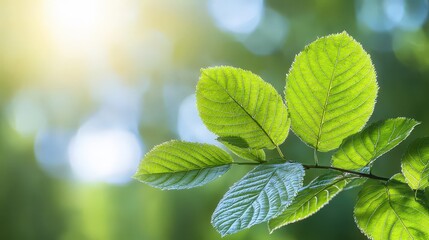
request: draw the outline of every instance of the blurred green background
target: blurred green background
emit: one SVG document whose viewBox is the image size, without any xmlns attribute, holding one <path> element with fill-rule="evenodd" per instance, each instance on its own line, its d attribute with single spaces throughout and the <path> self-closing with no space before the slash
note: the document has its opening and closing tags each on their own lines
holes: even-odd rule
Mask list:
<svg viewBox="0 0 429 240">
<path fill-rule="evenodd" d="M 347 30 L 370 53 L 377 72 L 380 89 L 376 108 L 370 122 L 397 116 L 412 117 L 423 122 L 409 139 L 377 161 L 373 172 L 384 177 L 400 171 L 400 157 L 411 140 L 429 134 L 429 47 L 428 0 L 291 1 L 255 0 L 153 0 L 0 0 L 0 239 L 104 239 L 184 240 L 221 239 L 210 224 L 211 214 L 224 192 L 250 168 L 236 166 L 222 178 L 204 187 L 191 190 L 166 192 L 151 188 L 130 179 L 144 153 L 161 142 L 176 139 L 214 143 L 214 137 L 204 127 L 198 117 L 193 94 L 200 68 L 216 65 L 230 65 L 250 70 L 261 76 L 283 93 L 286 75 L 295 55 L 318 37 Z M 357 189 L 341 194 L 322 210 L 310 218 L 269 234 L 264 224 L 225 238 L 229 240 L 284 239 L 365 239 L 355 225 L 352 215 Z M 312 161 L 312 150 L 291 134 L 282 148 L 287 158 L 308 163 Z M 322 162 L 328 164 L 331 153 L 321 154 Z M 318 172 L 311 170 L 306 177 L 307 182 Z"/>
</svg>

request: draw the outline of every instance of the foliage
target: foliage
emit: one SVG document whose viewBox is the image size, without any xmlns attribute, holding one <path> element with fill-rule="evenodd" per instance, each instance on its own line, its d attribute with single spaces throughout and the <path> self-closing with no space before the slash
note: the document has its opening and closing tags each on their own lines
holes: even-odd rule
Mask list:
<svg viewBox="0 0 429 240">
<path fill-rule="evenodd" d="M 421 138 L 413 142 L 410 146 L 402 160 L 402 172 L 406 178 L 408 183 L 411 188 L 416 189 L 422 190 L 429 186 L 429 138 Z"/>
<path fill-rule="evenodd" d="M 418 139 L 410 146 L 402 161 L 402 172 L 389 179 L 371 174 L 372 164 L 377 158 L 395 147 L 408 137 L 418 122 L 412 119 L 396 118 L 377 122 L 362 130 L 373 112 L 378 89 L 375 70 L 370 58 L 361 45 L 345 32 L 320 38 L 306 47 L 296 58 L 286 78 L 285 98 L 287 105 L 273 87 L 251 72 L 237 68 L 224 66 L 203 69 L 196 90 L 198 111 L 206 127 L 219 136 L 218 140 L 239 157 L 242 161 L 235 161 L 223 150 L 213 145 L 173 141 L 158 145 L 146 155 L 140 165 L 135 178 L 152 186 L 163 189 L 181 189 L 201 186 L 224 174 L 233 165 L 256 165 L 256 167 L 230 188 L 219 203 L 212 217 L 212 224 L 222 236 L 234 233 L 266 221 L 271 231 L 291 223 L 307 218 L 318 211 L 342 191 L 361 186 L 354 214 L 358 226 L 370 239 L 429 239 L 429 210 L 427 196 L 423 191 L 429 184 L 429 138 Z M 314 149 L 314 166 L 288 160 L 279 148 L 288 135 L 290 128 L 305 143 Z M 334 150 L 331 166 L 318 165 L 317 152 Z M 318 177 L 303 187 L 305 170 L 324 169 L 328 172 Z M 279 155 L 277 159 L 266 159 L 264 149 L 276 149 Z"/>
<path fill-rule="evenodd" d="M 305 142 L 317 150 L 322 151 L 329 151 L 335 149 L 341 144 L 342 140 L 350 135 L 359 131 L 365 124 L 373 112 L 378 89 L 375 71 L 369 56 L 356 41 L 344 33 L 321 38 L 306 47 L 301 53 L 297 55 L 287 78 L 285 93 L 292 119 L 292 130 Z"/>
<path fill-rule="evenodd" d="M 288 207 L 284 212 L 269 221 L 269 227 L 271 232 L 282 226 L 304 219 L 315 213 L 328 203 L 335 196 L 344 189 L 344 188 L 351 180 L 354 176 L 345 176 L 341 174 L 333 173 L 328 173 L 315 179 L 309 184 L 300 190 L 298 196 L 294 200 L 293 204 Z"/>
<path fill-rule="evenodd" d="M 333 155 L 332 162 L 332 166 L 353 170 L 362 168 L 372 164 L 373 161 L 396 146 L 402 141 L 407 138 L 415 126 L 419 124 L 418 122 L 412 119 L 400 118 L 396 118 L 394 119 L 390 119 L 378 122 L 371 125 L 362 131 L 348 138 L 342 143 L 337 152 Z"/>
<path fill-rule="evenodd" d="M 402 175 L 398 174 L 385 183 L 377 181 L 367 181 L 359 195 L 356 206 L 354 211 L 356 222 L 361 230 L 369 237 L 373 239 L 429 239 L 429 211 L 427 205 L 423 202 L 417 201 L 411 189 L 405 183 Z M 384 223 L 381 227 L 379 223 Z"/>
<path fill-rule="evenodd" d="M 211 181 L 225 173 L 230 167 L 232 160 L 231 156 L 221 149 L 207 144 L 192 143 L 177 141 L 170 141 L 156 147 L 145 156 L 145 160 L 140 165 L 138 171 L 135 177 L 151 186 L 163 189 L 185 189 L 203 185 Z"/>
<path fill-rule="evenodd" d="M 212 222 L 218 231 L 223 235 L 234 233 L 259 223 L 268 221 L 291 204 L 298 191 L 302 186 L 305 171 L 301 164 L 295 163 L 284 163 L 282 164 L 262 164 L 256 167 L 240 180 L 228 191 L 220 202 L 213 215 Z"/>
</svg>

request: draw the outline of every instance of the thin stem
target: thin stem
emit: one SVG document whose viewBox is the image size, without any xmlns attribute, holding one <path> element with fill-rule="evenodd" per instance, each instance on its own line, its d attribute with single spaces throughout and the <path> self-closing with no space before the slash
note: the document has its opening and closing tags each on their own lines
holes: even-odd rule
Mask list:
<svg viewBox="0 0 429 240">
<path fill-rule="evenodd" d="M 313 154 L 314 156 L 315 165 L 318 166 L 319 164 L 319 160 L 317 155 L 317 151 L 315 148 L 313 153 L 315 154 Z"/>
<path fill-rule="evenodd" d="M 276 146 L 277 151 L 279 154 L 281 158 L 281 159 L 285 160 L 285 159 L 284 155 L 279 147 L 280 146 Z"/>
<path fill-rule="evenodd" d="M 342 172 L 344 172 L 372 179 L 383 180 L 383 181 L 387 181 L 390 179 L 371 174 L 363 173 L 345 169 L 328 166 L 314 165 L 303 165 L 305 169 L 327 169 L 334 170 Z"/>
<path fill-rule="evenodd" d="M 309 165 L 303 164 L 304 169 L 326 169 L 338 171 L 340 172 L 353 174 L 362 177 L 379 180 L 386 181 L 390 180 L 389 179 L 389 178 L 382 177 L 374 175 L 371 173 L 365 173 L 344 169 L 335 167 L 319 165 Z M 239 165 L 253 165 L 253 166 L 262 164 L 266 163 L 254 162 L 232 162 L 232 164 Z M 279 159 L 284 160 L 284 156 Z M 279 158 L 274 158 L 277 159 Z M 269 159 L 272 160 L 274 159 Z"/>
</svg>

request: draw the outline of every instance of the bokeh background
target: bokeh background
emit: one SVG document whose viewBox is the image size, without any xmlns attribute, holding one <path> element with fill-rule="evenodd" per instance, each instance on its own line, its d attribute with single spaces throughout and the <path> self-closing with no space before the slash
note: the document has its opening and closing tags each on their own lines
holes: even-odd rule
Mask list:
<svg viewBox="0 0 429 240">
<path fill-rule="evenodd" d="M 286 75 L 295 55 L 318 37 L 345 30 L 361 43 L 370 54 L 377 71 L 380 89 L 376 108 L 370 122 L 397 116 L 412 117 L 422 122 L 409 139 L 377 161 L 374 171 L 377 175 L 388 176 L 398 172 L 401 155 L 411 140 L 429 134 L 429 26 L 427 22 L 429 5 L 427 0 L 358 0 L 352 1 L 230 0 L 0 0 L 0 239 L 58 239 L 62 240 L 89 239 L 199 240 L 220 238 L 210 224 L 210 216 L 217 203 L 232 183 L 242 177 L 249 168 L 236 166 L 222 178 L 204 187 L 191 190 L 167 192 L 151 188 L 130 178 L 143 155 L 156 144 L 172 139 L 214 143 L 215 137 L 208 132 L 199 120 L 193 95 L 200 68 L 217 65 L 230 65 L 251 70 L 276 87 L 283 94 Z M 224 239 L 228 240 L 285 239 L 366 239 L 354 225 L 352 214 L 357 189 L 340 194 L 326 207 L 311 218 L 286 227 L 269 236 L 265 223 Z M 287 158 L 308 163 L 312 161 L 312 150 L 291 134 L 282 148 Z M 330 153 L 321 154 L 322 162 L 328 165 Z M 318 172 L 311 170 L 306 177 L 307 182 Z"/>
</svg>

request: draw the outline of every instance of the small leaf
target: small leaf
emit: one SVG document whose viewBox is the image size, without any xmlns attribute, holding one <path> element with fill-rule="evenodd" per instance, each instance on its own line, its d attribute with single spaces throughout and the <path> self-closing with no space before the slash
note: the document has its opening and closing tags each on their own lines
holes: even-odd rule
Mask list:
<svg viewBox="0 0 429 240">
<path fill-rule="evenodd" d="M 260 149 L 242 148 L 238 147 L 235 145 L 233 145 L 225 141 L 218 139 L 218 141 L 219 141 L 223 144 L 230 150 L 235 154 L 240 157 L 247 160 L 251 160 L 259 162 L 261 162 L 265 161 L 266 157 L 264 150 Z"/>
<path fill-rule="evenodd" d="M 402 160 L 402 172 L 404 175 L 409 186 L 414 189 L 418 189 L 422 190 L 429 186 L 429 137 L 418 139 L 412 143 L 409 147 Z"/>
<path fill-rule="evenodd" d="M 302 52 L 297 55 L 287 77 L 285 94 L 292 122 L 292 129 L 303 141 L 319 151 L 329 151 L 337 148 L 341 143 L 343 139 L 359 131 L 367 122 L 373 111 L 378 89 L 376 78 L 376 74 L 369 55 L 364 50 L 361 45 L 345 32 L 320 38 L 306 47 Z"/>
<path fill-rule="evenodd" d="M 412 119 L 402 118 L 396 118 L 374 123 L 362 131 L 347 138 L 341 145 L 338 151 L 333 155 L 332 162 L 332 166 L 341 168 L 354 170 L 369 166 L 379 157 L 392 149 L 409 136 L 410 132 L 420 123 Z"/>
<path fill-rule="evenodd" d="M 355 220 L 359 228 L 371 239 L 377 240 L 396 239 L 429 239 L 429 212 L 427 207 L 423 204 L 415 200 L 415 194 L 407 185 L 396 179 L 397 176 L 386 183 L 370 180 L 365 184 L 358 197 L 357 203 L 354 210 Z"/>
<path fill-rule="evenodd" d="M 212 68 L 203 69 L 196 91 L 197 101 L 197 106 L 202 120 L 209 130 L 221 137 L 226 137 L 235 136 L 243 140 L 248 147 L 254 149 L 260 149 L 265 148 L 272 149 L 284 142 L 288 134 L 290 125 L 290 121 L 286 107 L 281 97 L 271 85 L 265 82 L 258 76 L 250 72 L 238 68 L 228 67 L 216 67 Z"/>
<path fill-rule="evenodd" d="M 363 177 L 355 177 L 354 179 L 353 177 L 344 189 L 345 190 L 351 190 L 351 189 L 359 187 L 363 185 L 368 179 L 369 178 Z M 367 167 L 366 167 L 363 168 L 355 171 L 359 172 L 369 174 L 371 169 L 370 168 L 368 165 Z"/>
<path fill-rule="evenodd" d="M 300 190 L 298 194 L 291 205 L 287 207 L 284 212 L 273 219 L 269 221 L 269 228 L 271 233 L 275 230 L 281 227 L 304 219 L 314 214 L 327 204 L 328 204 L 330 200 L 343 190 L 352 177 L 329 173 L 321 176 L 315 179 L 308 185 Z"/>
<path fill-rule="evenodd" d="M 182 189 L 186 189 L 201 186 L 219 177 L 229 170 L 232 159 L 230 155 L 221 149 L 215 146 L 207 144 L 194 143 L 178 141 L 174 140 L 157 146 L 147 153 L 139 166 L 138 170 L 134 176 L 134 178 L 147 184 L 154 187 L 167 190 Z"/>
<path fill-rule="evenodd" d="M 227 143 L 227 144 L 235 146 L 241 148 L 249 148 L 249 146 L 248 144 L 243 138 L 235 136 L 226 136 L 224 137 L 218 137 L 217 140 L 223 143 Z"/>
<path fill-rule="evenodd" d="M 351 179 L 351 180 L 344 189 L 345 190 L 349 190 L 362 186 L 365 182 L 366 184 L 367 179 L 368 178 L 362 177 L 359 177 L 355 178 Z"/>
<path fill-rule="evenodd" d="M 256 167 L 247 174 L 226 193 L 218 205 L 212 217 L 212 224 L 222 236 L 228 235 L 250 227 L 256 224 L 268 221 L 280 213 L 292 202 L 298 191 L 302 187 L 303 179 L 305 172 L 301 164 L 295 163 L 284 163 L 282 164 L 263 164 Z"/>
</svg>

